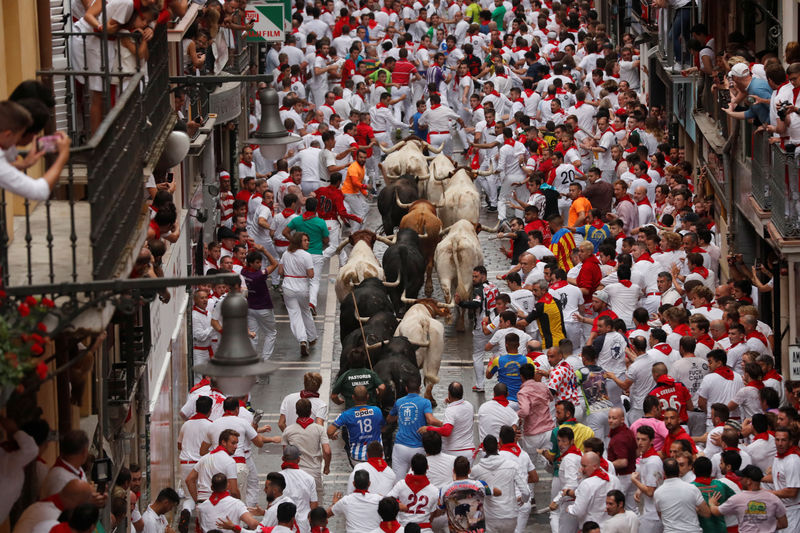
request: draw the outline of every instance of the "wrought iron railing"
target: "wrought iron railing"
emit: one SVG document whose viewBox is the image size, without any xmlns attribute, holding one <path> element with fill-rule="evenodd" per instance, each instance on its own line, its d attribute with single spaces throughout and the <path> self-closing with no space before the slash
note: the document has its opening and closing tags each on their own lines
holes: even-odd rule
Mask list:
<svg viewBox="0 0 800 533">
<path fill-rule="evenodd" d="M 645 0 L 641 0 L 640 19 L 645 27 L 652 33 L 657 33 L 657 42 L 662 62 L 666 69 L 670 70 L 675 66 L 678 73 L 681 68 L 679 64 L 688 62 L 690 55 L 687 47 L 690 29 L 698 20 L 698 15 L 696 7 L 675 9 L 670 7 L 658 9 L 649 4 L 645 6 Z M 673 38 L 673 31 L 683 36 L 679 41 L 679 45 L 675 46 Z"/>
<path fill-rule="evenodd" d="M 0 190 L 0 264 L 5 287 L 111 279 L 121 256 L 128 246 L 145 207 L 143 169 L 153 163 L 153 150 L 160 142 L 174 119 L 169 100 L 167 39 L 165 26 L 157 27 L 150 42 L 147 69 L 126 73 L 111 70 L 97 73 L 108 85 L 111 79 L 126 79 L 128 83 L 93 134 L 85 139 L 75 114 L 75 82 L 85 71 L 67 70 L 39 72 L 44 79 L 58 75 L 67 78 L 66 96 L 69 130 L 74 142 L 70 157 L 54 195 L 38 207 L 25 199 L 22 216 L 6 217 L 7 211 L 12 208 L 9 196 Z M 14 232 L 13 241 L 7 222 L 12 220 Z"/>
<path fill-rule="evenodd" d="M 729 89 L 722 88 L 719 84 L 715 84 L 715 80 L 711 76 L 703 75 L 700 80 L 700 85 L 698 88 L 698 99 L 696 110 L 704 112 L 714 121 L 717 131 L 721 137 L 727 138 L 729 134 L 729 121 L 728 116 L 723 109 L 729 106 L 730 100 L 730 93 Z"/>
<path fill-rule="evenodd" d="M 790 152 L 785 151 L 779 144 L 772 144 L 772 151 L 771 184 L 771 219 L 774 225 L 783 237 L 789 239 L 800 239 L 800 154 L 797 150 Z"/>
<path fill-rule="evenodd" d="M 250 46 L 246 39 L 245 31 L 232 31 L 233 39 L 233 44 L 227 65 L 224 70 L 233 74 L 241 74 L 249 67 L 250 61 Z"/>
<path fill-rule="evenodd" d="M 751 194 L 763 211 L 770 211 L 772 207 L 772 159 L 773 153 L 768 141 L 769 137 L 765 132 L 760 132 L 753 135 L 753 153 L 751 171 L 752 178 L 751 183 L 752 187 Z"/>
</svg>

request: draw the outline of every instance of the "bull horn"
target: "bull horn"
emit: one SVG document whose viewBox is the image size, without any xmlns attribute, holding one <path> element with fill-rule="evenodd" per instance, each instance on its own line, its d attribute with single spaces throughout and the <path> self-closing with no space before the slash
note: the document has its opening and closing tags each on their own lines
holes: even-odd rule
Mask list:
<svg viewBox="0 0 800 533">
<path fill-rule="evenodd" d="M 403 209 L 409 209 L 413 202 L 411 203 L 404 203 L 400 201 L 399 196 L 397 190 L 395 190 L 395 197 L 397 206 Z"/>
<path fill-rule="evenodd" d="M 401 281 L 401 273 L 402 272 L 398 271 L 398 276 L 396 280 L 392 282 L 384 281 L 382 282 L 385 287 L 394 288 L 399 286 Z"/>
<path fill-rule="evenodd" d="M 400 142 L 388 148 L 383 148 L 382 146 L 382 151 L 387 154 L 391 153 L 397 150 L 403 146 L 405 145 L 406 141 L 400 141 Z"/>
<path fill-rule="evenodd" d="M 417 238 L 421 239 L 425 239 L 429 236 L 427 232 L 424 233 L 417 236 L 419 237 Z"/>
<path fill-rule="evenodd" d="M 442 152 L 443 148 L 443 144 L 437 148 L 436 148 L 432 145 L 431 144 L 424 141 L 423 141 L 429 150 L 430 151 L 436 154 L 438 154 Z"/>
<path fill-rule="evenodd" d="M 493 163 L 490 163 L 490 167 L 488 170 L 484 171 L 478 170 L 477 173 L 478 176 L 486 176 L 490 175 L 494 173 Z"/>
<path fill-rule="evenodd" d="M 394 235 L 391 237 L 387 237 L 379 235 L 376 235 L 376 239 L 381 242 L 389 246 L 394 245 L 396 240 L 396 236 Z"/>
<path fill-rule="evenodd" d="M 430 161 L 439 156 L 437 155 L 434 155 L 430 156 L 422 156 L 426 158 L 426 160 Z"/>
<path fill-rule="evenodd" d="M 383 341 L 377 343 L 366 345 L 365 344 L 365 349 L 369 351 L 370 350 L 374 350 L 383 347 L 384 343 Z"/>
<path fill-rule="evenodd" d="M 405 303 L 414 304 L 417 302 L 417 299 L 411 299 L 406 297 L 406 294 L 404 290 L 401 296 L 401 302 Z M 399 280 L 399 275 L 398 278 Z"/>
<path fill-rule="evenodd" d="M 412 343 L 414 344 L 420 348 L 424 347 L 428 347 L 430 346 L 430 342 L 428 341 L 426 342 L 422 342 L 416 343 L 418 342 Z"/>
<path fill-rule="evenodd" d="M 345 239 L 344 241 L 340 243 L 333 255 L 335 256 L 340 254 L 340 253 L 344 248 L 345 246 L 349 244 L 349 240 Z"/>
<path fill-rule="evenodd" d="M 448 226 L 447 228 L 443 228 L 440 232 L 440 236 L 445 236 L 450 230 L 452 226 Z"/>
<path fill-rule="evenodd" d="M 366 323 L 370 318 L 371 317 L 366 317 L 358 316 L 357 318 L 359 322 L 364 323 Z"/>
<path fill-rule="evenodd" d="M 437 306 L 440 307 L 451 308 L 449 309 L 455 308 L 456 304 L 453 302 L 449 303 L 437 302 Z"/>
<path fill-rule="evenodd" d="M 499 230 L 500 226 L 503 222 L 499 221 L 498 222 L 494 227 L 490 228 L 482 227 L 482 230 L 491 233 L 497 232 Z"/>
</svg>

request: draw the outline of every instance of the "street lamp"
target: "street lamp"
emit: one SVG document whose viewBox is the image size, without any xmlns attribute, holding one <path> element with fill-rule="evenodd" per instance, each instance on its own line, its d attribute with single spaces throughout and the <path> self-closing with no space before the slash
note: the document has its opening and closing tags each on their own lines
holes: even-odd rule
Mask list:
<svg viewBox="0 0 800 533">
<path fill-rule="evenodd" d="M 301 137 L 297 135 L 288 133 L 281 122 L 278 104 L 279 100 L 277 92 L 272 86 L 259 90 L 258 96 L 261 107 L 261 119 L 258 129 L 253 133 L 253 137 L 246 140 L 245 144 L 259 145 L 259 151 L 266 160 L 273 161 L 280 159 L 285 155 L 287 145 L 300 141 Z"/>
<path fill-rule="evenodd" d="M 257 377 L 272 372 L 276 366 L 260 359 L 250 340 L 247 324 L 248 303 L 241 294 L 230 292 L 221 303 L 223 330 L 218 349 L 208 363 L 198 365 L 193 369 L 196 373 L 214 378 L 215 384 L 225 396 L 241 397 L 247 395 L 255 383 Z"/>
</svg>

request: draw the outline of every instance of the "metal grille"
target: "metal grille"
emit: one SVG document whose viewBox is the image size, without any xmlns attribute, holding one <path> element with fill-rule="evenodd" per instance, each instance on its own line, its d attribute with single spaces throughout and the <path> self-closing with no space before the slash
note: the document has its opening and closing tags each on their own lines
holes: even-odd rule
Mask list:
<svg viewBox="0 0 800 533">
<path fill-rule="evenodd" d="M 771 214 L 773 223 L 784 238 L 800 238 L 800 160 L 796 151 L 788 153 L 778 145 L 772 145 L 772 170 L 771 175 L 772 207 Z"/>
</svg>

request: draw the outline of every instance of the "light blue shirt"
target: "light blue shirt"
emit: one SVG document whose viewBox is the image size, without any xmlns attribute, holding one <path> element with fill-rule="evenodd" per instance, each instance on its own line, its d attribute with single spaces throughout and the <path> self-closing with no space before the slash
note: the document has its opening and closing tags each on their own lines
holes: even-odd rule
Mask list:
<svg viewBox="0 0 800 533">
<path fill-rule="evenodd" d="M 423 398 L 415 393 L 411 393 L 397 400 L 390 413 L 390 416 L 398 416 L 398 429 L 395 442 L 408 447 L 422 447 L 422 442 L 421 436 L 418 432 L 418 429 L 426 424 L 425 413 L 432 413 L 432 403 L 427 399 Z"/>
</svg>

